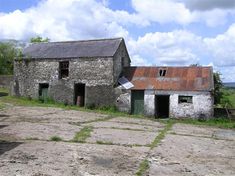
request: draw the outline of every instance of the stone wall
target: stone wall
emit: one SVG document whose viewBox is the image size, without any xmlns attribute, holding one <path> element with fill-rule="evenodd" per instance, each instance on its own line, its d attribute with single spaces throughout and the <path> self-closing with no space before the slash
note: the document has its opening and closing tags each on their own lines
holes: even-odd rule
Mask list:
<svg viewBox="0 0 235 176">
<path fill-rule="evenodd" d="M 81 83 L 85 84 L 85 104 L 90 103 L 94 103 L 98 105 L 105 104 L 109 104 L 114 102 L 114 98 L 110 95 L 113 90 L 113 60 L 110 56 L 110 58 L 89 58 L 69 59 L 69 77 L 67 78 L 59 79 L 59 61 L 63 61 L 67 59 L 55 60 L 56 59 L 41 60 L 31 60 L 15 61 L 14 71 L 15 75 L 14 83 L 15 95 L 29 97 L 37 99 L 39 95 L 39 83 L 49 83 L 49 96 L 56 101 L 61 102 L 68 104 L 74 104 L 74 83 Z M 101 91 L 101 87 L 104 89 Z M 99 95 L 94 95 L 97 93 Z"/>
<path fill-rule="evenodd" d="M 13 76 L 11 75 L 0 75 L 0 87 L 3 88 L 10 88 L 10 86 L 13 80 Z"/>
</svg>

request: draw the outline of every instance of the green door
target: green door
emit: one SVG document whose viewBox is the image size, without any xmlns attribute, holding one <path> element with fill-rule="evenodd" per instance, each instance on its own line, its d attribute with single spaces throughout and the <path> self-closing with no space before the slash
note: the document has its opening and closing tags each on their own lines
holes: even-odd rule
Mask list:
<svg viewBox="0 0 235 176">
<path fill-rule="evenodd" d="M 48 99 L 48 88 L 42 88 L 42 96 L 41 97 L 44 103 L 45 102 L 46 103 Z"/>
<path fill-rule="evenodd" d="M 48 92 L 49 84 L 47 83 L 42 83 L 40 84 L 39 85 L 39 99 L 43 102 L 47 102 L 48 100 Z"/>
<path fill-rule="evenodd" d="M 131 92 L 131 113 L 134 114 L 144 114 L 144 91 L 142 90 L 135 90 Z"/>
</svg>

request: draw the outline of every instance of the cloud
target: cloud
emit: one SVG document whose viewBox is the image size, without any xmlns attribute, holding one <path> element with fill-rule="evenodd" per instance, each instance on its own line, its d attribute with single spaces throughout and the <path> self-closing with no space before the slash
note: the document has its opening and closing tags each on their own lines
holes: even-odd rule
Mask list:
<svg viewBox="0 0 235 176">
<path fill-rule="evenodd" d="M 174 23 L 179 24 L 185 26 L 194 23 L 203 23 L 210 27 L 214 27 L 225 24 L 229 17 L 229 15 L 235 15 L 234 10 L 227 10 L 220 5 L 222 0 L 214 0 L 218 3 L 214 4 L 209 0 L 152 0 L 144 1 L 142 0 L 132 0 L 132 5 L 138 16 L 142 17 L 142 21 L 146 20 L 145 24 L 156 22 L 160 24 Z M 225 3 L 224 7 L 234 8 L 235 0 L 234 3 Z M 204 1 L 206 10 L 202 11 L 193 9 L 200 9 L 199 7 L 204 5 Z M 219 8 L 211 8 L 215 6 Z"/>
<path fill-rule="evenodd" d="M 142 58 L 147 58 L 149 63 L 153 65 L 157 64 L 158 65 L 187 65 L 197 63 L 199 59 L 196 53 L 203 49 L 203 43 L 201 38 L 187 31 L 181 30 L 177 30 L 172 32 L 162 32 L 148 33 L 141 37 L 136 40 L 129 40 L 128 44 L 131 55 L 136 54 Z"/>
<path fill-rule="evenodd" d="M 94 0 L 66 0 L 62 1 L 54 0 L 43 0 L 35 7 L 30 8 L 24 11 L 17 10 L 13 12 L 0 15 L 0 38 L 27 39 L 36 35 L 50 38 L 52 41 L 61 40 L 81 39 L 109 37 L 118 36 L 127 37 L 128 32 L 124 27 L 132 24 L 141 25 L 147 25 L 147 22 L 140 17 L 125 11 L 114 11 L 106 7 L 107 1 L 98 2 Z"/>
<path fill-rule="evenodd" d="M 139 15 L 145 19 L 150 20 L 148 21 L 163 23 L 175 22 L 181 24 L 187 24 L 193 21 L 193 16 L 187 8 L 185 8 L 184 4 L 167 0 L 162 1 L 160 0 L 150 0 L 146 1 L 140 0 L 132 0 L 132 5 L 133 7 Z"/>
<path fill-rule="evenodd" d="M 235 24 L 234 22 L 224 34 L 221 34 L 213 38 L 205 38 L 204 41 L 207 47 L 207 49 L 210 53 L 210 54 L 214 59 L 214 64 L 217 66 L 223 67 L 224 66 L 235 66 Z"/>
<path fill-rule="evenodd" d="M 183 0 L 183 1 L 188 9 L 192 10 L 192 11 L 196 10 L 201 11 L 206 11 L 216 9 L 231 9 L 235 8 L 235 1 L 233 0 Z"/>
</svg>

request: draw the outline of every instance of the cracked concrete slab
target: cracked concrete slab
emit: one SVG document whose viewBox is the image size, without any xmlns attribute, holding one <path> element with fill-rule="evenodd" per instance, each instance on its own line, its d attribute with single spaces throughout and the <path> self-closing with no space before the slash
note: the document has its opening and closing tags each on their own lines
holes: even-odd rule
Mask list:
<svg viewBox="0 0 235 176">
<path fill-rule="evenodd" d="M 218 175 L 216 176 L 225 175 L 230 176 L 235 175 L 235 141 L 220 140 L 216 140 L 212 138 L 207 138 L 188 136 L 176 135 L 172 135 L 168 134 L 158 147 L 153 150 L 149 159 L 150 163 L 149 175 L 152 176 L 156 175 L 163 176 L 169 176 L 173 175 L 178 176 L 190 176 L 213 175 Z"/>
<path fill-rule="evenodd" d="M 69 175 L 72 176 L 89 176 L 94 175 L 111 176 L 130 176 L 134 175 L 141 161 L 145 156 L 148 148 L 144 147 L 131 147 L 114 146 L 102 145 L 80 144 L 58 142 L 60 143 L 52 142 L 33 141 L 33 142 L 21 143 L 11 150 L 2 154 L 0 162 L 0 170 L 1 176 L 21 175 L 28 176 L 36 175 L 59 176 Z"/>
<path fill-rule="evenodd" d="M 127 130 L 113 129 L 97 128 L 99 129 L 94 129 L 92 133 L 90 138 L 87 139 L 87 142 L 97 143 L 95 142 L 100 141 L 114 144 L 129 145 L 147 145 L 152 143 L 152 142 L 158 134 L 157 132 L 138 131 Z"/>
</svg>

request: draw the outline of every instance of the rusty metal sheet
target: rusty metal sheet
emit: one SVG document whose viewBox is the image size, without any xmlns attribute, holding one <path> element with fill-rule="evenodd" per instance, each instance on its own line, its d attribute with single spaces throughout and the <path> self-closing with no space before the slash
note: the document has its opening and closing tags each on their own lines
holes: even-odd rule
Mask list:
<svg viewBox="0 0 235 176">
<path fill-rule="evenodd" d="M 125 69 L 123 75 L 135 86 L 131 89 L 140 90 L 151 89 L 158 90 L 162 90 L 189 91 L 198 91 L 205 90 L 209 91 L 213 89 L 212 80 L 213 80 L 212 76 L 213 70 L 212 72 L 212 67 L 129 67 Z M 160 76 L 159 74 L 160 69 L 166 69 L 166 76 Z"/>
</svg>

